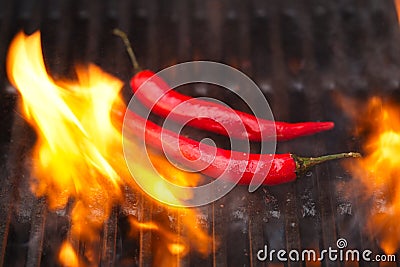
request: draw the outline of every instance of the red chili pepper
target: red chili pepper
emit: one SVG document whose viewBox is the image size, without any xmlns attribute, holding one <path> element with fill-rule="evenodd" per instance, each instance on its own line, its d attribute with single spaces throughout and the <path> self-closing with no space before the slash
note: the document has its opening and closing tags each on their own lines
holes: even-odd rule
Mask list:
<svg viewBox="0 0 400 267">
<path fill-rule="evenodd" d="M 248 154 L 241 152 L 221 149 L 206 145 L 189 138 L 180 135 L 172 131 L 163 128 L 154 123 L 143 118 L 128 109 L 125 115 L 125 125 L 130 133 L 141 138 L 144 130 L 146 144 L 157 150 L 168 153 L 178 159 L 181 153 L 187 160 L 198 160 L 197 162 L 186 167 L 195 168 L 199 165 L 209 165 L 200 172 L 213 178 L 218 178 L 225 172 L 224 179 L 235 181 L 235 177 L 240 176 L 239 184 L 250 184 L 255 174 L 265 177 L 263 185 L 275 185 L 294 181 L 298 175 L 306 171 L 315 165 L 326 161 L 343 158 L 352 157 L 360 157 L 360 154 L 354 152 L 329 155 L 313 158 L 300 157 L 289 153 L 273 155 L 255 154 Z M 118 116 L 120 121 L 122 121 L 122 113 L 118 113 L 114 111 L 114 116 Z M 240 167 L 245 167 L 244 172 L 240 170 Z M 161 139 L 161 132 L 163 132 L 163 139 Z M 271 163 L 270 169 L 266 168 Z"/>
<path fill-rule="evenodd" d="M 170 89 L 169 85 L 160 77 L 150 70 L 141 70 L 125 33 L 115 28 L 114 33 L 122 38 L 126 46 L 136 73 L 136 75 L 130 80 L 131 87 L 137 98 L 157 115 L 164 117 L 170 116 L 171 119 L 177 122 L 183 123 L 187 122 L 188 125 L 196 128 L 236 138 L 245 139 L 252 141 L 270 140 L 274 138 L 275 134 L 278 141 L 288 140 L 307 135 L 313 134 L 331 129 L 335 126 L 333 122 L 308 122 L 296 123 L 274 122 L 258 118 L 250 114 L 236 110 L 234 115 L 229 108 L 220 104 L 197 99 L 179 93 Z M 244 125 L 246 132 L 236 131 L 228 133 L 224 127 L 218 121 L 230 126 L 229 129 L 241 129 Z M 185 110 L 181 109 L 175 109 L 175 107 L 185 102 Z M 141 86 L 146 87 L 138 90 Z"/>
<path fill-rule="evenodd" d="M 251 141 L 271 140 L 276 132 L 277 141 L 288 140 L 307 135 L 314 134 L 321 131 L 332 129 L 334 126 L 334 122 L 309 122 L 295 123 L 275 122 L 259 118 L 247 113 L 235 110 L 233 115 L 230 108 L 220 104 L 193 98 L 179 93 L 171 89 L 165 81 L 150 70 L 145 70 L 137 73 L 131 80 L 131 87 L 137 98 L 148 108 L 152 108 L 152 112 L 162 117 L 170 116 L 172 120 L 182 123 L 187 122 L 188 125 L 196 128 L 220 134 L 242 139 L 248 139 Z M 247 132 L 237 131 L 227 133 L 226 128 L 216 121 L 222 122 L 231 129 L 240 129 L 244 126 Z M 173 109 L 184 102 L 186 109 Z M 155 104 L 153 99 L 158 99 Z M 138 90 L 141 86 L 145 87 Z"/>
</svg>

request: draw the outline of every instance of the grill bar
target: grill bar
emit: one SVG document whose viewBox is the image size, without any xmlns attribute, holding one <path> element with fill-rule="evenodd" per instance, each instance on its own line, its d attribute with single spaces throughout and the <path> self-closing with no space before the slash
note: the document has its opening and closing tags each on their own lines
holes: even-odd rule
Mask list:
<svg viewBox="0 0 400 267">
<path fill-rule="evenodd" d="M 1 188 L 2 188 L 0 200 L 1 201 L 0 206 L 0 213 L 3 219 L 0 222 L 0 237 L 1 241 L 0 246 L 0 266 L 3 266 L 4 262 L 7 244 L 7 239 L 9 231 L 11 216 L 11 194 L 10 189 L 12 188 L 12 184 L 8 176 L 4 177 L 3 175 L 1 182 Z M 3 170 L 2 173 L 6 173 Z"/>
<path fill-rule="evenodd" d="M 3 0 L 1 5 L 2 7 L 1 15 L 0 20 L 0 36 L 1 40 L 3 40 L 0 45 L 0 58 L 1 62 L 5 62 L 6 51 L 8 42 L 10 37 L 13 15 L 14 2 L 12 1 Z M 0 83 L 4 85 L 5 79 L 5 73 L 4 64 L 0 64 L 0 78 L 1 76 Z"/>
<path fill-rule="evenodd" d="M 14 180 L 15 177 L 10 175 L 9 169 L 4 162 L 1 165 L 2 172 L 0 183 L 1 187 L 0 202 L 0 216 L 5 219 L 0 220 L 0 266 L 3 266 L 6 253 L 7 241 L 9 232 L 10 224 L 12 213 L 12 195 L 15 181 Z M 14 122 L 13 130 L 17 126 Z M 16 132 L 12 130 L 11 133 L 16 133 Z M 3 149 L 7 151 L 6 147 Z M 15 154 L 12 155 L 15 157 Z M 10 154 L 8 157 L 10 158 Z"/>
<path fill-rule="evenodd" d="M 228 223 L 227 218 L 224 213 L 225 207 L 225 201 L 222 200 L 212 204 L 213 208 L 212 209 L 212 224 L 213 246 L 213 266 L 227 266 L 227 256 L 226 258 L 228 247 L 227 241 L 225 238 L 221 239 L 221 237 L 226 237 L 226 228 L 223 226 Z"/>
<path fill-rule="evenodd" d="M 248 227 L 249 256 L 250 266 L 265 266 L 265 264 L 261 262 L 257 259 L 257 254 L 258 250 L 263 248 L 265 244 L 264 243 L 265 238 L 263 228 L 260 222 L 265 222 L 265 212 L 263 208 L 258 205 L 259 202 L 263 200 L 263 192 L 258 192 L 260 193 L 253 194 L 249 196 L 248 201 L 249 218 Z"/>
<path fill-rule="evenodd" d="M 36 202 L 32 220 L 29 241 L 29 246 L 26 266 L 32 267 L 41 265 L 41 258 L 43 250 L 44 234 L 45 229 L 45 225 L 47 214 L 46 215 L 47 209 L 46 202 L 44 198 L 39 198 Z"/>
<path fill-rule="evenodd" d="M 16 113 L 12 130 L 12 137 L 11 141 L 13 144 L 8 152 L 8 157 L 4 171 L 5 176 L 2 177 L 1 214 L 4 215 L 4 222 L 2 219 L 1 234 L 2 246 L 8 245 L 10 238 L 10 226 L 13 220 L 15 222 L 15 215 L 20 218 L 20 222 L 23 223 L 25 215 L 29 216 L 30 212 L 27 208 L 27 203 L 25 203 L 18 201 L 21 196 L 20 193 L 24 191 L 19 189 L 20 185 L 23 184 L 19 178 L 24 175 L 23 171 L 24 165 L 15 164 L 15 162 L 20 163 L 24 161 L 24 156 L 27 152 L 30 145 L 32 145 L 32 134 L 29 130 L 25 122 Z M 3 247 L 1 249 L 2 256 L 1 261 L 4 261 L 9 253 L 9 248 Z M 31 198 L 31 196 L 22 196 L 27 199 Z"/>
<path fill-rule="evenodd" d="M 111 215 L 108 221 L 104 224 L 102 242 L 101 260 L 100 265 L 103 266 L 115 266 L 116 258 L 116 250 L 117 234 L 118 212 L 117 208 L 113 208 Z"/>
<path fill-rule="evenodd" d="M 151 256 L 152 248 L 152 233 L 147 230 L 140 229 L 139 244 L 139 267 L 145 267 L 152 266 L 152 254 Z M 139 211 L 138 218 L 139 222 L 152 222 L 152 217 L 153 205 L 145 196 L 141 196 L 139 206 Z"/>
</svg>

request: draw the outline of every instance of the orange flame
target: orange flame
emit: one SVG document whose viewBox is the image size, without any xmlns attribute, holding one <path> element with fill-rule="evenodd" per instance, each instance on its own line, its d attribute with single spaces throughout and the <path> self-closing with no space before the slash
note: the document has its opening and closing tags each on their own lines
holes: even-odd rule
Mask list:
<svg viewBox="0 0 400 267">
<path fill-rule="evenodd" d="M 78 257 L 75 251 L 72 246 L 69 242 L 66 241 L 62 244 L 59 255 L 59 260 L 62 265 L 68 267 L 76 267 L 80 266 Z"/>
<path fill-rule="evenodd" d="M 366 201 L 375 201 L 375 208 L 371 210 L 370 217 L 367 223 L 367 227 L 374 236 L 380 240 L 381 248 L 388 254 L 392 254 L 399 248 L 400 242 L 400 224 L 397 222 L 400 217 L 400 126 L 400 108 L 392 105 L 386 104 L 379 98 L 373 96 L 370 100 L 365 110 L 359 111 L 357 120 L 357 133 L 368 136 L 362 149 L 365 149 L 365 157 L 357 161 L 353 161 L 349 167 L 357 182 L 357 189 Z"/>
<path fill-rule="evenodd" d="M 91 230 L 99 227 L 108 217 L 115 200 L 121 199 L 121 192 L 119 186 L 121 179 L 113 162 L 115 154 L 113 151 L 119 150 L 121 135 L 113 126 L 109 114 L 112 107 L 115 103 L 122 105 L 122 101 L 118 95 L 122 82 L 103 72 L 94 65 L 89 65 L 88 69 L 81 67 L 77 69 L 79 86 L 73 82 L 65 82 L 61 85 L 54 82 L 47 74 L 43 60 L 40 42 L 40 33 L 37 32 L 29 37 L 20 32 L 15 38 L 10 47 L 7 68 L 10 79 L 20 92 L 22 96 L 22 106 L 25 118 L 36 129 L 37 141 L 33 154 L 34 167 L 33 175 L 39 178 L 32 183 L 32 190 L 39 196 L 46 195 L 50 208 L 55 209 L 64 207 L 70 197 L 76 197 L 76 202 L 72 214 L 72 231 L 89 239 L 93 237 Z M 81 231 L 86 224 L 94 227 L 87 227 L 87 231 Z"/>
<path fill-rule="evenodd" d="M 395 1 L 395 6 L 397 14 L 397 17 L 400 23 L 400 0 L 395 0 L 394 3 Z"/>
<path fill-rule="evenodd" d="M 119 93 L 123 84 L 120 80 L 106 73 L 93 64 L 76 69 L 77 81 L 56 82 L 47 74 L 42 54 L 40 32 L 28 36 L 20 32 L 13 40 L 8 52 L 7 69 L 9 79 L 20 92 L 22 99 L 21 107 L 24 117 L 37 133 L 37 141 L 33 151 L 33 173 L 32 190 L 38 196 L 46 196 L 50 209 L 64 208 L 70 199 L 74 200 L 71 212 L 71 237 L 89 242 L 99 242 L 99 233 L 104 222 L 109 218 L 113 205 L 125 203 L 125 198 L 120 187 L 126 185 L 137 188 L 127 169 L 123 156 L 121 130 L 120 118 L 111 117 L 113 110 L 126 110 Z M 178 239 L 195 242 L 195 248 L 201 253 L 207 254 L 210 249 L 210 237 L 201 229 L 195 227 L 196 213 L 195 209 L 167 208 L 180 215 L 185 215 L 182 221 L 187 233 L 185 236 L 178 235 Z M 195 185 L 200 179 L 199 175 L 184 172 L 174 167 L 163 157 L 150 153 L 151 160 L 164 177 L 182 185 Z M 59 261 L 66 266 L 79 266 L 79 259 L 71 245 L 66 241 L 60 250 Z M 180 243 L 174 245 L 176 238 L 169 238 L 171 249 L 167 249 L 158 255 L 160 263 L 166 257 L 178 254 L 184 256 L 187 247 L 180 247 Z M 131 225 L 142 230 L 157 230 L 161 227 L 155 222 L 139 222 Z M 161 188 L 154 182 L 161 180 L 157 177 L 152 177 L 143 170 L 143 175 L 147 175 L 148 183 L 155 183 L 153 188 L 173 197 L 174 193 L 165 188 Z M 167 236 L 177 236 L 171 231 L 163 230 Z M 97 253 L 89 251 L 84 254 L 90 258 Z"/>
</svg>

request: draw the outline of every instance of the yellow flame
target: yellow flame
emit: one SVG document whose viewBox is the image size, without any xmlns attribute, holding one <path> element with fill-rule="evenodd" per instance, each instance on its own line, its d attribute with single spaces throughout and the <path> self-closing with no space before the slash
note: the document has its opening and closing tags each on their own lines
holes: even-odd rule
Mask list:
<svg viewBox="0 0 400 267">
<path fill-rule="evenodd" d="M 74 249 L 70 243 L 66 241 L 62 244 L 59 255 L 59 260 L 62 265 L 62 266 L 69 267 L 76 267 L 80 266 L 78 257 Z"/>
<path fill-rule="evenodd" d="M 181 243 L 176 242 L 168 245 L 168 249 L 170 250 L 171 254 L 176 255 L 183 255 L 186 251 L 186 247 L 185 245 Z"/>
<path fill-rule="evenodd" d="M 40 33 L 37 32 L 30 36 L 25 36 L 22 32 L 17 35 L 10 46 L 7 63 L 8 76 L 21 93 L 24 115 L 28 122 L 35 128 L 37 135 L 37 141 L 33 153 L 34 168 L 33 173 L 38 179 L 32 183 L 33 191 L 39 196 L 46 195 L 50 208 L 55 209 L 64 207 L 71 196 L 77 199 L 73 208 L 72 225 L 72 230 L 89 238 L 94 234 L 90 229 L 100 226 L 102 222 L 108 218 L 112 206 L 121 196 L 120 187 L 121 179 L 112 163 L 115 158 L 115 151 L 120 150 L 120 143 L 121 135 L 112 124 L 110 117 L 110 111 L 113 105 L 123 104 L 118 94 L 123 82 L 103 72 L 99 67 L 92 65 L 77 68 L 78 82 L 63 82 L 58 84 L 47 74 L 43 60 L 40 42 Z M 90 231 L 82 231 L 83 224 Z"/>
<path fill-rule="evenodd" d="M 76 68 L 77 81 L 55 81 L 47 74 L 43 58 L 39 31 L 27 37 L 21 32 L 15 37 L 10 46 L 7 61 L 7 71 L 9 79 L 20 92 L 22 101 L 21 106 L 24 117 L 37 133 L 37 141 L 33 150 L 33 175 L 36 179 L 32 181 L 32 190 L 38 196 L 46 196 L 50 209 L 64 208 L 69 199 L 75 200 L 71 211 L 71 234 L 72 238 L 93 242 L 99 242 L 99 233 L 104 221 L 109 218 L 113 205 L 124 203 L 125 199 L 122 193 L 121 184 L 137 188 L 127 169 L 123 156 L 121 130 L 123 112 L 126 108 L 119 94 L 123 84 L 120 80 L 106 73 L 93 64 Z M 195 243 L 198 251 L 205 254 L 210 251 L 210 238 L 203 229 L 196 228 L 196 209 L 167 208 L 171 211 L 184 216 L 182 224 L 187 234 L 176 239 L 176 234 L 161 227 L 164 234 L 171 240 L 187 239 Z M 196 185 L 201 177 L 197 174 L 183 172 L 172 165 L 164 157 L 150 153 L 150 158 L 163 177 L 177 184 L 188 186 Z M 67 241 L 59 252 L 60 261 L 69 266 L 77 266 L 79 262 L 74 250 Z M 169 191 L 163 184 L 159 184 L 160 179 L 144 169 L 140 172 L 156 190 L 175 199 L 174 192 Z M 138 229 L 160 231 L 159 222 L 139 222 L 131 224 Z M 172 252 L 166 249 L 159 256 L 161 261 Z"/>
<path fill-rule="evenodd" d="M 363 147 L 366 153 L 364 157 L 357 162 L 353 161 L 349 167 L 357 181 L 361 182 L 365 191 L 361 192 L 366 199 L 381 198 L 379 209 L 371 212 L 367 225 L 372 234 L 380 240 L 380 244 L 383 250 L 389 254 L 393 253 L 399 248 L 400 242 L 400 224 L 397 222 L 400 217 L 400 124 L 400 108 L 383 103 L 380 98 L 374 97 L 370 100 L 365 110 L 360 111 L 357 120 L 357 132 L 363 134 L 367 133 L 367 139 Z M 357 184 L 357 191 L 361 190 L 360 184 Z"/>
</svg>

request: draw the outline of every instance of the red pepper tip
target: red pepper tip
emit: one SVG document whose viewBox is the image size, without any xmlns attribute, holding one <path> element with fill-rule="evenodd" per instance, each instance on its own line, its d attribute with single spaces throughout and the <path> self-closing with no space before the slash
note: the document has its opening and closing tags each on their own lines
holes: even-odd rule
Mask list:
<svg viewBox="0 0 400 267">
<path fill-rule="evenodd" d="M 330 130 L 335 126 L 334 122 L 328 121 L 324 122 L 308 122 L 300 123 L 299 126 L 304 131 L 299 131 L 302 132 L 302 135 L 312 134 L 324 131 Z"/>
<path fill-rule="evenodd" d="M 326 121 L 324 122 L 306 122 L 302 124 L 304 125 L 308 124 L 313 127 L 309 127 L 310 130 L 311 128 L 310 132 L 313 131 L 314 133 L 322 131 L 331 130 L 335 126 L 334 122 L 330 121 Z"/>
<path fill-rule="evenodd" d="M 277 140 L 280 141 L 290 140 L 299 137 L 303 136 L 312 135 L 324 131 L 330 130 L 335 126 L 334 122 L 327 121 L 325 122 L 307 122 L 291 123 L 287 123 L 275 122 L 276 127 L 277 131 Z"/>
</svg>

